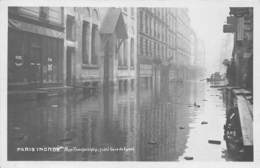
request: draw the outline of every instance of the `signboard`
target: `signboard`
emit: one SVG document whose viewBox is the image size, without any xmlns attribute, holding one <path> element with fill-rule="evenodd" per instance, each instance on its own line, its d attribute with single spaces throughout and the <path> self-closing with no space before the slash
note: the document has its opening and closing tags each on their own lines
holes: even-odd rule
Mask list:
<svg viewBox="0 0 260 168">
<path fill-rule="evenodd" d="M 223 32 L 226 33 L 234 33 L 235 31 L 235 29 L 233 25 L 229 24 L 225 24 L 223 27 Z"/>
<path fill-rule="evenodd" d="M 227 19 L 227 24 L 236 25 L 236 17 L 234 16 L 228 16 Z"/>
</svg>

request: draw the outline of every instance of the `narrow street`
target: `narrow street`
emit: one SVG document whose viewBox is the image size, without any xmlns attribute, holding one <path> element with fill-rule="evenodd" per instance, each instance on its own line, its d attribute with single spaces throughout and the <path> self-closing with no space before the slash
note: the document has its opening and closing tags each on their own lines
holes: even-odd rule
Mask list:
<svg viewBox="0 0 260 168">
<path fill-rule="evenodd" d="M 8 160 L 17 161 L 135 161 L 254 161 L 253 125 L 253 94 L 253 20 L 254 12 L 253 7 L 214 6 L 194 7 L 190 6 L 176 7 L 138 7 L 130 6 L 112 7 L 90 7 L 84 6 L 36 7 L 8 7 L 8 72 L 7 76 L 8 108 L 7 114 L 8 126 Z"/>
<path fill-rule="evenodd" d="M 225 154 L 226 150 L 225 141 L 223 141 L 223 126 L 225 122 L 225 109 L 222 98 L 222 92 L 214 88 L 210 88 L 206 82 L 190 82 L 178 83 L 174 82 L 169 84 L 169 86 L 159 90 L 149 88 L 145 89 L 126 88 L 116 91 L 103 90 L 91 96 L 87 96 L 76 91 L 71 91 L 63 96 L 52 96 L 42 100 L 21 102 L 20 103 L 9 101 L 8 108 L 9 111 L 8 116 L 8 137 L 9 155 L 11 160 L 111 160 L 164 161 L 185 160 L 185 157 L 191 157 L 197 161 L 210 160 L 214 161 L 219 160 L 229 160 Z M 91 151 L 83 151 L 35 152 L 25 152 L 17 151 L 17 147 L 63 147 L 83 149 L 84 148 L 91 148 L 100 149 L 109 147 L 118 148 L 122 147 L 129 148 L 129 151 L 120 152 L 118 151 L 107 151 L 103 152 Z M 222 141 L 220 145 L 207 143 L 209 139 Z"/>
</svg>

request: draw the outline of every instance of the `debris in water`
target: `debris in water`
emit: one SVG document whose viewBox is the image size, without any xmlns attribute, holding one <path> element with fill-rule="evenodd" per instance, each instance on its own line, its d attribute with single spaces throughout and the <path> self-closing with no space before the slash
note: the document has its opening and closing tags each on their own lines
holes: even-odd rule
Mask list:
<svg viewBox="0 0 260 168">
<path fill-rule="evenodd" d="M 195 101 L 194 104 L 194 106 L 199 108 L 200 106 L 201 105 L 197 105 Z"/>
<path fill-rule="evenodd" d="M 58 105 L 51 105 L 51 107 L 55 107 L 54 108 L 58 107 Z"/>
<path fill-rule="evenodd" d="M 208 122 L 204 121 L 202 121 L 201 124 L 203 125 L 204 124 L 208 124 Z"/>
<path fill-rule="evenodd" d="M 16 138 L 19 140 L 23 140 L 25 136 L 26 135 L 22 135 Z"/>
<path fill-rule="evenodd" d="M 208 140 L 208 143 L 215 144 L 221 144 L 221 141 L 217 140 Z"/>
<path fill-rule="evenodd" d="M 158 143 L 154 141 L 150 141 L 149 143 L 148 141 L 148 144 L 155 145 Z"/>
<path fill-rule="evenodd" d="M 185 127 L 181 126 L 180 125 L 179 129 L 185 129 Z"/>
<path fill-rule="evenodd" d="M 15 127 L 12 129 L 17 130 L 21 130 L 21 128 L 19 127 Z"/>
<path fill-rule="evenodd" d="M 72 138 L 65 138 L 60 140 L 62 142 L 67 142 L 72 141 Z"/>
<path fill-rule="evenodd" d="M 204 99 L 201 101 L 209 101 L 205 99 Z"/>
<path fill-rule="evenodd" d="M 193 160 L 194 158 L 190 156 L 185 156 L 184 159 L 187 160 Z"/>
</svg>

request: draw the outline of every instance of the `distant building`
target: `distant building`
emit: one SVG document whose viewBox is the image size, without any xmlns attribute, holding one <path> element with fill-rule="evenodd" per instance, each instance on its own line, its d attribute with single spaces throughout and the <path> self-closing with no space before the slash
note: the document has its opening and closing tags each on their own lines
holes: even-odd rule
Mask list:
<svg viewBox="0 0 260 168">
<path fill-rule="evenodd" d="M 190 26 L 190 20 L 187 9 L 167 8 L 138 8 L 138 29 L 138 66 L 139 68 L 138 75 L 141 86 L 151 86 L 155 85 L 159 86 L 162 81 L 167 81 L 182 78 L 183 80 L 184 74 L 183 67 L 188 66 L 191 52 L 190 45 L 190 33 L 191 35 Z"/>
<path fill-rule="evenodd" d="M 176 45 L 177 43 L 176 52 L 176 61 L 175 61 L 178 66 L 177 75 L 177 79 L 181 80 L 190 78 L 188 76 L 190 71 L 189 66 L 190 68 L 191 50 L 191 36 L 192 32 L 190 22 L 190 18 L 188 14 L 188 9 L 184 8 L 178 8 L 177 11 L 177 36 Z"/>
</svg>

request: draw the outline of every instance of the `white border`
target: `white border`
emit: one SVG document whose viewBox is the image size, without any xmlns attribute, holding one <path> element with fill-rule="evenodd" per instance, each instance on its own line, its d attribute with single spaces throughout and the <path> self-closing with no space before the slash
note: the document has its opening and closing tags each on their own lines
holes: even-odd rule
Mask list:
<svg viewBox="0 0 260 168">
<path fill-rule="evenodd" d="M 259 94 L 260 92 L 258 87 L 260 80 L 260 62 L 259 49 L 260 39 L 259 41 L 260 33 L 260 0 L 133 0 L 131 1 L 117 0 L 46 0 L 0 0 L 0 56 L 0 120 L 0 167 L 21 168 L 35 167 L 39 168 L 46 167 L 50 168 L 63 167 L 87 168 L 92 167 L 98 168 L 101 167 L 109 167 L 113 168 L 122 167 L 130 167 L 135 168 L 148 167 L 152 168 L 163 167 L 169 168 L 176 167 L 180 168 L 185 167 L 197 168 L 206 167 L 216 168 L 251 167 L 259 167 L 260 155 L 260 144 L 259 133 L 260 119 Z M 175 162 L 125 162 L 126 161 L 118 162 L 94 162 L 86 161 L 82 162 L 78 161 L 63 161 L 39 162 L 29 161 L 31 162 L 19 161 L 7 161 L 7 27 L 8 29 L 7 20 L 7 6 L 96 6 L 100 7 L 121 6 L 129 6 L 138 7 L 142 6 L 149 7 L 173 7 L 206 6 L 210 8 L 214 8 L 217 6 L 250 6 L 254 7 L 254 145 L 255 151 L 254 162 L 249 162 L 245 163 L 241 162 Z"/>
</svg>

